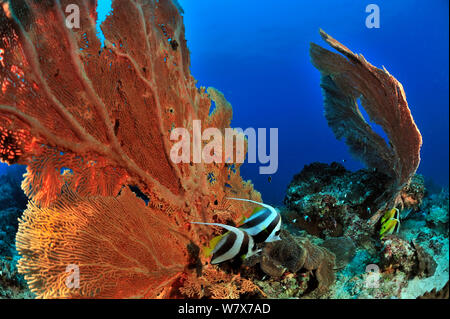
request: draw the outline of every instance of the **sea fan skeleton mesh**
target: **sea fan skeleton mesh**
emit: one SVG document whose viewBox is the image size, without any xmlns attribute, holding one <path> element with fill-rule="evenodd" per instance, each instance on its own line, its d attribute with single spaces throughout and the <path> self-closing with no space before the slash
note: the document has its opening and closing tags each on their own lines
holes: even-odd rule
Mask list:
<svg viewBox="0 0 450 319">
<path fill-rule="evenodd" d="M 243 214 L 251 211 L 251 205 L 244 202 L 229 202 L 224 198 L 231 195 L 262 201 L 250 182 L 244 182 L 239 174 L 239 163 L 231 173 L 228 164 L 174 164 L 169 157 L 172 142 L 169 138 L 172 127 L 186 127 L 192 134 L 192 120 L 201 120 L 203 128 L 216 126 L 223 131 L 230 125 L 232 110 L 222 95 L 214 89 L 197 89 L 189 70 L 190 59 L 184 36 L 184 26 L 178 9 L 170 0 L 114 0 L 113 11 L 101 25 L 106 40 L 103 48 L 96 34 L 96 1 L 80 0 L 35 1 L 18 0 L 0 8 L 0 45 L 2 57 L 0 68 L 0 127 L 8 139 L 0 144 L 0 151 L 18 150 L 13 157 L 3 156 L 3 161 L 28 165 L 28 169 L 23 187 L 31 201 L 22 218 L 17 239 L 18 251 L 22 257 L 19 268 L 38 297 L 163 297 L 169 294 L 172 283 L 187 270 L 189 243 L 206 243 L 213 230 L 205 226 L 191 226 L 188 221 L 236 222 Z M 73 291 L 62 285 L 66 263 L 79 265 L 81 275 L 81 289 Z M 76 4 L 80 10 L 80 29 L 66 27 L 64 9 L 70 4 Z M 137 186 L 149 199 L 148 206 L 127 189 L 127 185 Z M 227 214 L 217 214 L 214 206 L 227 207 Z M 216 104 L 216 110 L 209 116 L 212 98 Z M 215 183 L 207 180 L 212 172 Z M 125 274 L 125 269 L 131 269 L 130 275 Z"/>
</svg>

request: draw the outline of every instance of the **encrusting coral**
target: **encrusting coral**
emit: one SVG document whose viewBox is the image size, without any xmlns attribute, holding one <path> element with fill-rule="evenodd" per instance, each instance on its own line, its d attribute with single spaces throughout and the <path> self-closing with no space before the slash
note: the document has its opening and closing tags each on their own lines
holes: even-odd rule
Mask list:
<svg viewBox="0 0 450 319">
<path fill-rule="evenodd" d="M 378 211 L 370 222 L 375 223 L 386 208 L 389 209 L 401 202 L 400 192 L 410 181 L 417 169 L 420 161 L 420 150 L 422 143 L 422 138 L 410 112 L 402 85 L 385 69 L 381 70 L 368 63 L 362 55 L 356 54 L 321 30 L 320 34 L 325 41 L 342 55 L 327 50 L 311 42 L 310 52 L 312 63 L 321 73 L 321 85 L 324 95 L 325 115 L 329 125 L 338 139 L 344 138 L 352 154 L 364 162 L 368 167 L 376 169 L 391 178 L 391 183 L 384 193 L 378 200 Z M 358 106 L 358 99 L 372 121 L 381 126 L 389 140 L 389 144 L 379 135 L 372 128 L 363 117 Z"/>
<path fill-rule="evenodd" d="M 254 207 L 244 202 L 229 202 L 224 198 L 230 195 L 262 201 L 250 182 L 244 182 L 239 174 L 239 165 L 175 163 L 170 160 L 171 130 L 176 127 L 187 128 L 192 137 L 192 120 L 200 120 L 203 128 L 214 127 L 222 131 L 231 124 L 232 109 L 221 93 L 213 89 L 198 89 L 189 71 L 190 59 L 184 36 L 184 28 L 179 9 L 170 0 L 152 1 L 115 0 L 112 4 L 113 11 L 101 25 L 105 39 L 103 48 L 96 34 L 96 1 L 78 0 L 47 2 L 26 0 L 10 2 L 10 7 L 0 8 L 0 47 L 3 53 L 0 68 L 0 121 L 1 135 L 0 152 L 2 161 L 28 165 L 23 188 L 31 201 L 21 220 L 17 240 L 17 249 L 22 257 L 19 266 L 33 292 L 39 297 L 164 297 L 170 294 L 172 284 L 190 269 L 189 245 L 206 243 L 211 236 L 212 228 L 192 225 L 188 221 L 236 222 Z M 68 264 L 78 265 L 80 272 L 80 289 L 70 289 L 64 286 Z M 65 7 L 75 3 L 80 9 L 80 28 L 66 28 Z M 129 190 L 128 185 L 137 188 L 147 200 L 143 200 Z M 212 98 L 217 108 L 209 116 Z"/>
</svg>

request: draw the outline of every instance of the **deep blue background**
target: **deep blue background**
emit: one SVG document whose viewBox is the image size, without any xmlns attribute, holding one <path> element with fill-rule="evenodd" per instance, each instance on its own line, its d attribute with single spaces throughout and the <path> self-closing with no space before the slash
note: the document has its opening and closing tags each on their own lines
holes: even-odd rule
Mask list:
<svg viewBox="0 0 450 319">
<path fill-rule="evenodd" d="M 275 1 L 247 0 L 179 0 L 185 12 L 186 37 L 191 54 L 191 70 L 199 85 L 215 87 L 222 91 L 233 106 L 233 127 L 279 127 L 279 169 L 269 184 L 266 176 L 258 175 L 258 164 L 245 164 L 241 170 L 244 177 L 252 180 L 265 201 L 280 203 L 283 199 L 286 188 L 293 175 L 301 170 L 305 164 L 315 161 L 329 162 L 346 160 L 344 165 L 351 169 L 361 168 L 360 164 L 351 158 L 344 143 L 335 139 L 324 118 L 319 73 L 311 64 L 308 51 L 310 41 L 328 47 L 317 32 L 321 28 L 354 51 L 363 54 L 368 61 L 378 67 L 383 66 L 403 84 L 411 111 L 423 136 L 422 161 L 418 171 L 442 185 L 448 185 L 449 169 L 449 92 L 448 57 L 449 53 L 448 14 L 448 0 L 416 1 L 373 1 L 337 0 L 304 1 L 282 0 Z M 375 3 L 380 7 L 381 19 L 381 29 L 368 29 L 365 25 L 366 14 L 365 9 L 369 3 Z"/>
<path fill-rule="evenodd" d="M 449 92 L 448 57 L 449 53 L 448 14 L 449 5 L 447 0 L 415 1 L 386 0 L 382 1 L 329 0 L 309 1 L 279 0 L 275 1 L 249 0 L 180 0 L 184 13 L 188 46 L 191 51 L 191 70 L 199 85 L 215 87 L 223 92 L 233 106 L 233 127 L 279 127 L 279 168 L 269 184 L 267 176 L 258 174 L 258 164 L 244 164 L 241 170 L 244 177 L 252 180 L 266 202 L 281 203 L 292 176 L 300 171 L 304 165 L 315 161 L 328 162 L 345 160 L 344 165 L 351 169 L 361 168 L 360 164 L 351 158 L 344 143 L 335 139 L 324 118 L 319 73 L 311 64 L 308 52 L 310 41 L 325 46 L 318 33 L 320 27 L 355 52 L 362 53 L 369 62 L 379 67 L 383 66 L 403 84 L 411 111 L 423 136 L 422 161 L 418 172 L 444 186 L 448 186 L 449 170 Z M 365 25 L 365 7 L 371 3 L 377 3 L 381 12 L 381 29 L 367 29 Z M 0 173 L 5 167 L 0 165 Z"/>
</svg>

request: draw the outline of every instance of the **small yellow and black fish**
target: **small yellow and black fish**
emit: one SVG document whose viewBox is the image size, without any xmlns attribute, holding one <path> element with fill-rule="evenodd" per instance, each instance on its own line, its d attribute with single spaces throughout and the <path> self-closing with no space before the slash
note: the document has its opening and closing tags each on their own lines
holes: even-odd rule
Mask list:
<svg viewBox="0 0 450 319">
<path fill-rule="evenodd" d="M 400 226 L 400 213 L 398 209 L 397 208 L 393 208 L 385 214 L 381 220 L 381 228 L 379 233 L 380 237 L 380 239 L 382 239 L 387 235 L 391 234 L 395 232 L 398 233 Z"/>
<path fill-rule="evenodd" d="M 243 259 L 255 255 L 261 251 L 255 248 L 255 244 L 252 237 L 246 232 L 233 226 L 216 223 L 211 223 L 191 222 L 194 224 L 210 225 L 222 227 L 229 231 L 222 235 L 213 238 L 210 243 L 210 248 L 212 251 L 208 253 L 213 255 L 211 260 L 211 264 L 216 264 L 239 257 Z"/>
<path fill-rule="evenodd" d="M 381 220 L 381 224 L 385 223 L 387 221 L 392 218 L 396 218 L 396 214 L 398 214 L 399 210 L 396 208 L 392 208 L 392 209 L 386 212 L 383 216 Z"/>
</svg>

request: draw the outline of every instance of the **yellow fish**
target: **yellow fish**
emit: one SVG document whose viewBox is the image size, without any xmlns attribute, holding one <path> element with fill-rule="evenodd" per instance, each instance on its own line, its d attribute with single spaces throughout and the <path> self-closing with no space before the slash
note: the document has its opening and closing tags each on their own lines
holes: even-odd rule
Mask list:
<svg viewBox="0 0 450 319">
<path fill-rule="evenodd" d="M 383 224 L 387 221 L 393 218 L 397 218 L 398 218 L 399 212 L 400 211 L 396 208 L 392 208 L 392 209 L 385 213 L 381 220 L 381 224 Z M 397 217 L 396 216 L 397 214 Z"/>
<path fill-rule="evenodd" d="M 381 228 L 379 233 L 380 237 L 380 239 L 383 239 L 386 235 L 391 234 L 395 231 L 396 232 L 398 232 L 400 227 L 400 216 L 399 211 L 397 208 L 393 208 L 384 215 L 381 221 Z"/>
</svg>

